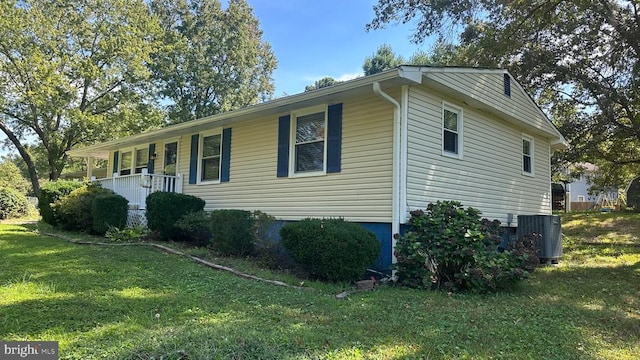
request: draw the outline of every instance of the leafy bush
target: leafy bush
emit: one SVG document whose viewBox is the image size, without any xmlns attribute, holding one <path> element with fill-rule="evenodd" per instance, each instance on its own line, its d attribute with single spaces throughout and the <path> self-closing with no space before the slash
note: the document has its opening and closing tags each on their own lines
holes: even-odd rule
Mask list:
<svg viewBox="0 0 640 360">
<path fill-rule="evenodd" d="M 211 223 L 211 219 L 203 210 L 198 212 L 193 212 L 185 214 L 177 221 L 175 225 L 178 230 L 179 228 L 180 235 L 175 240 L 187 242 L 197 246 L 206 246 L 210 244 L 212 238 Z"/>
<path fill-rule="evenodd" d="M 59 180 L 54 182 L 48 182 L 41 187 L 38 204 L 41 216 L 43 221 L 51 225 L 56 225 L 56 220 L 51 205 L 62 198 L 70 194 L 74 190 L 82 186 L 83 183 L 75 181 L 65 181 Z"/>
<path fill-rule="evenodd" d="M 184 194 L 165 192 L 155 192 L 146 197 L 146 208 L 147 226 L 152 231 L 157 232 L 161 239 L 170 239 L 179 240 L 180 234 L 180 230 L 175 225 L 178 220 L 187 213 L 203 211 L 206 202 L 202 199 L 194 196 Z"/>
<path fill-rule="evenodd" d="M 89 232 L 93 232 L 93 221 L 92 208 L 94 199 L 101 195 L 112 195 L 116 194 L 112 190 L 106 189 L 94 184 L 86 184 L 81 187 L 74 190 L 68 195 L 55 202 L 52 207 L 55 223 L 62 228 L 66 230 L 75 230 Z"/>
<path fill-rule="evenodd" d="M 142 226 L 138 226 L 126 227 L 122 229 L 113 226 L 109 226 L 108 230 L 106 232 L 104 236 L 113 242 L 136 242 L 147 236 L 148 232 L 147 228 Z"/>
<path fill-rule="evenodd" d="M 123 228 L 126 226 L 128 213 L 128 200 L 125 198 L 117 194 L 105 194 L 103 195 L 99 195 L 94 198 L 91 205 L 92 221 L 92 228 L 95 233 L 101 235 L 106 233 L 110 226 L 119 228 Z"/>
<path fill-rule="evenodd" d="M 18 218 L 29 214 L 30 204 L 27 199 L 23 194 L 16 190 L 9 188 L 0 188 L 0 219 Z"/>
<path fill-rule="evenodd" d="M 498 221 L 481 220 L 479 211 L 473 208 L 465 208 L 457 201 L 439 201 L 434 204 L 429 204 L 426 211 L 418 210 L 411 212 L 410 224 L 412 229 L 400 238 L 395 249 L 397 274 L 399 283 L 407 286 L 423 288 L 441 288 L 454 291 L 469 290 L 478 292 L 495 291 L 500 287 L 525 277 L 531 269 L 526 265 L 531 249 L 529 244 L 519 241 L 504 252 L 496 251 L 501 239 Z M 522 249 L 514 252 L 514 246 Z"/>
<path fill-rule="evenodd" d="M 253 251 L 255 235 L 254 231 L 254 220 L 250 211 L 229 209 L 223 210 L 214 210 L 211 214 L 212 247 L 217 251 L 223 255 L 241 256 L 250 254 Z"/>
<path fill-rule="evenodd" d="M 253 211 L 251 215 L 253 219 L 253 225 L 254 241 L 253 254 L 260 264 L 269 268 L 285 268 L 285 255 L 282 250 L 282 246 L 278 240 L 278 236 L 277 222 L 275 217 L 264 212 L 258 211 Z"/>
<path fill-rule="evenodd" d="M 347 281 L 356 280 L 366 271 L 367 267 L 374 263 L 380 253 L 380 244 L 374 234 L 368 231 L 358 224 L 349 222 L 342 219 L 313 219 L 309 218 L 293 223 L 289 223 L 283 226 L 280 231 L 282 244 L 295 261 L 313 276 L 330 281 Z"/>
</svg>

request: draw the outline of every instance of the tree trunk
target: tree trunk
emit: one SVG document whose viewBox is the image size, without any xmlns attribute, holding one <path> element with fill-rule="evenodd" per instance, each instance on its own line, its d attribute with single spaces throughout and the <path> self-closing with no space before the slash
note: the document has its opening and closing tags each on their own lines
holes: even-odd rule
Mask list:
<svg viewBox="0 0 640 360">
<path fill-rule="evenodd" d="M 40 192 L 40 188 L 37 174 L 35 166 L 31 157 L 26 148 L 22 145 L 20 141 L 10 129 L 2 122 L 0 122 L 0 128 L 7 136 L 17 149 L 20 155 L 25 162 L 28 170 L 29 176 L 33 189 L 34 195 L 39 198 Z"/>
</svg>

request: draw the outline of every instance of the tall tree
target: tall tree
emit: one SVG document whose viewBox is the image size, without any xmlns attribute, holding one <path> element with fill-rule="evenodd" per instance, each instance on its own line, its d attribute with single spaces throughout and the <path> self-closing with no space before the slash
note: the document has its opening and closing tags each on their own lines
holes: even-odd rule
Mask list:
<svg viewBox="0 0 640 360">
<path fill-rule="evenodd" d="M 145 86 L 150 74 L 147 68 L 151 55 L 158 47 L 152 36 L 161 29 L 150 17 L 147 6 L 142 0 L 86 0 L 79 2 L 72 0 L 5 0 L 0 3 L 0 102 L 0 128 L 25 162 L 34 192 L 39 194 L 38 173 L 26 143 L 31 142 L 45 150 L 50 180 L 57 179 L 65 165 L 66 152 L 75 145 L 103 140 L 148 127 L 155 118 L 156 124 L 160 118 L 146 97 Z"/>
<path fill-rule="evenodd" d="M 572 145 L 572 150 L 564 155 L 568 161 L 589 161 L 622 173 L 633 167 L 640 171 L 640 34 L 640 4 L 635 0 L 525 0 L 516 2 L 504 0 L 379 0 L 374 9 L 376 16 L 366 28 L 371 29 L 380 28 L 390 23 L 410 21 L 418 18 L 413 40 L 418 42 L 430 35 L 447 36 L 442 29 L 450 29 L 452 25 L 462 29 L 456 55 L 477 66 L 507 66 L 523 85 L 533 94 L 555 121 Z"/>
<path fill-rule="evenodd" d="M 390 44 L 382 44 L 376 51 L 373 55 L 366 58 L 363 65 L 363 70 L 366 75 L 370 75 L 374 74 L 397 67 L 403 64 L 404 60 L 401 56 L 395 54 Z"/>
<path fill-rule="evenodd" d="M 245 0 L 230 0 L 226 10 L 222 8 L 219 0 L 151 0 L 151 10 L 159 18 L 165 31 L 164 42 L 168 47 L 166 51 L 156 54 L 153 70 L 156 83 L 160 93 L 168 102 L 168 115 L 170 123 L 178 123 L 254 104 L 271 98 L 274 90 L 272 74 L 278 63 L 269 44 L 263 40 L 258 20 Z"/>
</svg>

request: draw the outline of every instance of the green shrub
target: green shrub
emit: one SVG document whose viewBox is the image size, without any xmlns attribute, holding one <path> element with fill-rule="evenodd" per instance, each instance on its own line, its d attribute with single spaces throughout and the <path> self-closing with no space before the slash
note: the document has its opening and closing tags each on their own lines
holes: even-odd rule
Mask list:
<svg viewBox="0 0 640 360">
<path fill-rule="evenodd" d="M 82 186 L 83 183 L 75 181 L 65 181 L 59 180 L 52 182 L 48 182 L 41 187 L 38 205 L 40 212 L 43 221 L 51 225 L 56 225 L 56 221 L 51 205 L 60 199 L 70 194 L 74 190 Z"/>
<path fill-rule="evenodd" d="M 253 211 L 251 215 L 253 219 L 254 246 L 252 255 L 258 260 L 259 264 L 271 268 L 284 268 L 283 259 L 283 251 L 281 251 L 282 246 L 278 240 L 278 235 L 277 222 L 275 217 L 266 213 L 259 211 Z"/>
<path fill-rule="evenodd" d="M 92 205 L 95 198 L 101 195 L 112 195 L 116 194 L 112 190 L 106 189 L 94 184 L 86 184 L 81 187 L 74 190 L 68 195 L 55 202 L 52 206 L 55 221 L 56 225 L 66 230 L 82 231 L 89 232 L 93 232 L 93 224 Z"/>
<path fill-rule="evenodd" d="M 26 215 L 29 213 L 30 205 L 25 195 L 14 189 L 8 188 L 0 188 L 0 220 L 5 219 L 14 218 L 18 218 Z"/>
<path fill-rule="evenodd" d="M 128 242 L 138 242 L 148 235 L 148 228 L 138 225 L 120 229 L 116 227 L 110 226 L 109 227 L 105 234 L 105 237 L 113 242 L 119 242 L 117 243 Z"/>
<path fill-rule="evenodd" d="M 365 273 L 366 269 L 374 263 L 380 253 L 380 244 L 374 234 L 368 231 L 358 224 L 349 222 L 342 219 L 305 219 L 298 222 L 285 224 L 280 231 L 282 244 L 295 261 L 311 275 L 327 281 L 347 281 L 356 280 Z"/>
<path fill-rule="evenodd" d="M 94 233 L 102 235 L 106 233 L 110 226 L 119 228 L 123 228 L 126 226 L 128 213 L 128 200 L 125 198 L 117 194 L 105 194 L 103 195 L 98 195 L 93 199 L 91 211 L 92 215 L 92 228 Z"/>
<path fill-rule="evenodd" d="M 203 210 L 198 212 L 193 212 L 185 214 L 177 221 L 175 225 L 178 230 L 179 228 L 180 235 L 174 240 L 187 242 L 197 246 L 206 246 L 210 244 L 212 238 L 211 223 L 211 219 Z"/>
<path fill-rule="evenodd" d="M 178 220 L 184 215 L 188 213 L 202 211 L 206 203 L 203 199 L 193 196 L 184 194 L 165 192 L 155 192 L 146 197 L 146 209 L 147 225 L 150 230 L 156 232 L 161 239 L 177 239 L 180 235 L 180 230 L 175 225 Z"/>
<path fill-rule="evenodd" d="M 240 256 L 248 255 L 253 251 L 255 240 L 254 220 L 250 211 L 229 209 L 216 210 L 211 213 L 212 247 L 218 252 L 223 255 Z"/>
<path fill-rule="evenodd" d="M 420 210 L 412 211 L 410 221 L 411 229 L 400 238 L 395 247 L 395 253 L 397 260 L 396 266 L 399 284 L 422 288 L 440 288 L 453 291 L 468 290 L 479 292 L 494 291 L 501 287 L 523 278 L 528 274 L 529 270 L 526 264 L 532 245 L 520 242 L 521 251 L 513 251 L 514 247 L 498 253 L 497 248 L 501 240 L 498 220 L 490 221 L 480 218 L 480 212 L 473 208 L 464 208 L 458 201 L 439 201 L 434 204 L 429 204 L 426 211 Z"/>
</svg>

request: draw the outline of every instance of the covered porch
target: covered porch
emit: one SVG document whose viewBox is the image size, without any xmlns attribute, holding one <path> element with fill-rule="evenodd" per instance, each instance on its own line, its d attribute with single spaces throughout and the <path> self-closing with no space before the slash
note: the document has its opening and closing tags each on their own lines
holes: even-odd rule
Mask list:
<svg viewBox="0 0 640 360">
<path fill-rule="evenodd" d="M 119 176 L 115 173 L 113 177 L 98 179 L 92 177 L 90 182 L 99 184 L 104 188 L 112 190 L 116 193 L 126 198 L 129 202 L 129 208 L 132 210 L 142 210 L 146 209 L 145 200 L 148 195 L 155 192 L 169 192 L 182 193 L 182 175 L 178 174 L 174 176 L 158 174 L 148 174 L 147 169 L 143 169 L 141 173 L 128 175 L 123 175 Z"/>
<path fill-rule="evenodd" d="M 85 178 L 94 183 L 111 190 L 127 199 L 130 211 L 146 210 L 146 199 L 149 194 L 156 192 L 166 192 L 183 193 L 183 176 L 175 171 L 177 167 L 177 143 L 173 142 L 164 147 L 160 148 L 157 155 L 155 143 L 144 143 L 138 146 L 131 144 L 117 142 L 108 146 L 99 146 L 69 151 L 69 155 L 75 157 L 83 157 L 86 163 L 86 171 Z M 107 174 L 102 170 L 99 178 L 94 175 L 94 167 L 97 159 L 107 160 Z M 126 146 L 126 151 L 119 150 Z"/>
</svg>

